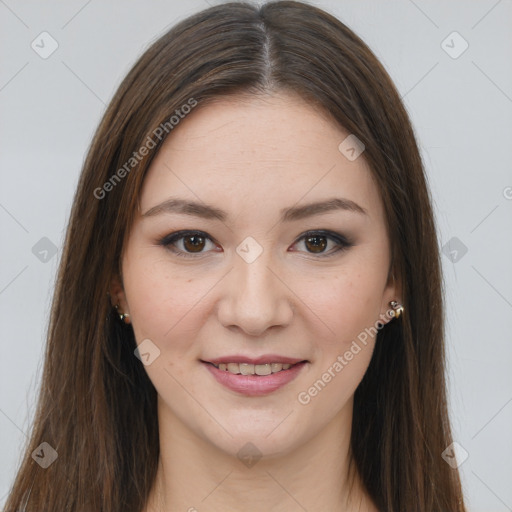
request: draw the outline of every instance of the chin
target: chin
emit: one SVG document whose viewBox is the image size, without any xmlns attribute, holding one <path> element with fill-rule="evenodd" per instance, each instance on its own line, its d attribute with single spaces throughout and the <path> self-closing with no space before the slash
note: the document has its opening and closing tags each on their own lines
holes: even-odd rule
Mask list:
<svg viewBox="0 0 512 512">
<path fill-rule="evenodd" d="M 303 435 L 298 431 L 296 422 L 291 422 L 285 425 L 286 421 L 279 424 L 286 416 L 286 414 L 281 417 L 271 416 L 270 421 L 255 423 L 242 418 L 239 422 L 229 424 L 229 434 L 221 428 L 209 426 L 205 429 L 200 428 L 200 434 L 204 441 L 231 457 L 240 459 L 244 457 L 273 458 L 286 455 L 295 450 L 301 444 Z"/>
</svg>

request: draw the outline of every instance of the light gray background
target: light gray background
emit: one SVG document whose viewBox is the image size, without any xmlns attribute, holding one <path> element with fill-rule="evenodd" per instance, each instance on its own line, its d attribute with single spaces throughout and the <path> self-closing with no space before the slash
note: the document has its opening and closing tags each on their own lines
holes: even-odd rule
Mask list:
<svg viewBox="0 0 512 512">
<path fill-rule="evenodd" d="M 312 1 L 338 16 L 370 45 L 391 75 L 403 97 L 418 136 L 434 199 L 441 244 L 453 252 L 442 256 L 446 283 L 450 402 L 455 439 L 470 454 L 460 467 L 471 512 L 512 511 L 512 170 L 512 4 L 511 0 L 450 1 L 401 0 L 397 1 Z M 1 346 L 0 373 L 0 506 L 4 503 L 33 414 L 51 295 L 67 218 L 82 162 L 92 135 L 113 92 L 141 52 L 176 21 L 208 5 L 207 1 L 88 1 L 48 2 L 0 0 L 0 57 L 1 155 L 0 224 L 2 232 L 0 283 Z M 42 31 L 48 31 L 60 46 L 51 56 L 43 60 L 30 46 Z M 455 30 L 470 44 L 467 50 L 455 59 L 442 48 L 442 42 Z M 59 251 L 45 263 L 31 250 L 42 237 L 47 237 Z M 461 50 L 463 41 L 449 38 L 444 45 L 453 54 Z"/>
</svg>

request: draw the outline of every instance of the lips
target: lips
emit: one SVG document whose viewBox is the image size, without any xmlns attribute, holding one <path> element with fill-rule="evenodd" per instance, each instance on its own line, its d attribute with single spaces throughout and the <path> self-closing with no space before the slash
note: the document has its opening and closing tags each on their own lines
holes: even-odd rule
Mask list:
<svg viewBox="0 0 512 512">
<path fill-rule="evenodd" d="M 258 396 L 270 393 L 284 386 L 298 375 L 309 361 L 299 359 L 270 354 L 254 358 L 234 355 L 201 361 L 217 381 L 224 386 L 239 393 L 250 396 Z"/>
</svg>

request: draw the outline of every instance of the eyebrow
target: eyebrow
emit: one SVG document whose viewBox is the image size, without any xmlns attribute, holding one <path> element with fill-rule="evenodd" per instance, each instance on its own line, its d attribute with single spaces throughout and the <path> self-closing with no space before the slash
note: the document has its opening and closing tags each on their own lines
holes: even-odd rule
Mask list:
<svg viewBox="0 0 512 512">
<path fill-rule="evenodd" d="M 368 216 L 367 210 L 355 202 L 345 198 L 333 198 L 322 201 L 309 203 L 301 206 L 296 206 L 285 208 L 280 211 L 280 222 L 288 222 L 300 220 L 312 216 L 339 210 L 353 212 L 363 215 Z M 174 213 L 200 217 L 207 219 L 215 219 L 225 222 L 228 218 L 228 213 L 216 207 L 203 203 L 175 198 L 171 198 L 151 208 L 142 215 L 144 217 L 150 217 L 164 213 Z"/>
</svg>

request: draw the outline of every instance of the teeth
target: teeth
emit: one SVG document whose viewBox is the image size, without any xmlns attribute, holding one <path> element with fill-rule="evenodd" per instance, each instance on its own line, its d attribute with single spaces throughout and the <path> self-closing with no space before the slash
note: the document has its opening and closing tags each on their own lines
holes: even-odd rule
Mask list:
<svg viewBox="0 0 512 512">
<path fill-rule="evenodd" d="M 241 373 L 240 371 L 239 364 L 237 363 L 228 363 L 227 366 L 227 371 L 231 372 L 229 373 L 237 374 Z"/>
<path fill-rule="evenodd" d="M 259 365 L 255 365 L 255 374 L 260 375 L 269 375 L 272 373 L 271 364 L 261 364 Z"/>
<path fill-rule="evenodd" d="M 273 363 L 258 364 L 238 363 L 221 363 L 215 366 L 220 370 L 229 372 L 233 374 L 252 375 L 266 376 L 280 371 L 289 369 L 292 365 L 291 364 Z"/>
<path fill-rule="evenodd" d="M 240 363 L 239 366 L 240 373 L 243 375 L 253 375 L 255 372 L 255 365 L 253 364 Z"/>
</svg>

